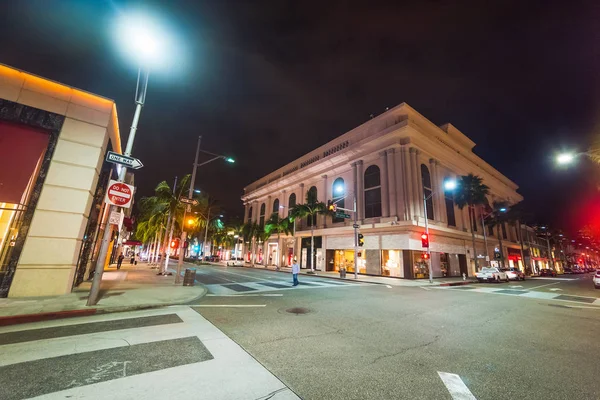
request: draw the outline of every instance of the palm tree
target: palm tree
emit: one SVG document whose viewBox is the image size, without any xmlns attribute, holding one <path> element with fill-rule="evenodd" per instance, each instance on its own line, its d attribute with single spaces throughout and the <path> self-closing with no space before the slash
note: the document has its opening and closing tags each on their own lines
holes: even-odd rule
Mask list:
<svg viewBox="0 0 600 400">
<path fill-rule="evenodd" d="M 492 213 L 489 222 L 489 226 L 493 229 L 495 226 L 497 229 L 497 233 L 498 243 L 500 255 L 500 260 L 502 268 L 505 268 L 505 259 L 503 251 L 503 244 L 502 239 L 501 226 L 505 223 L 509 222 L 509 215 L 507 211 L 509 207 L 509 202 L 501 200 L 503 201 L 494 201 L 492 204 Z"/>
<path fill-rule="evenodd" d="M 256 247 L 260 242 L 264 244 L 269 237 L 270 237 L 270 233 L 266 233 L 265 227 L 257 224 L 254 233 L 254 239 Z M 265 256 L 265 254 L 263 254 L 263 260 L 265 268 L 268 266 L 266 260 L 264 260 Z"/>
<path fill-rule="evenodd" d="M 242 226 L 242 234 L 244 241 L 248 241 L 251 253 L 251 265 L 254 266 L 255 264 L 255 242 L 256 232 L 261 228 L 258 224 L 254 222 L 248 222 Z"/>
<path fill-rule="evenodd" d="M 314 240 L 314 228 L 317 214 L 329 214 L 326 203 L 318 202 L 315 196 L 312 196 L 310 190 L 306 196 L 306 203 L 297 205 L 290 210 L 290 219 L 292 220 L 308 217 L 311 222 L 311 242 L 310 255 L 307 259 L 309 260 L 311 267 L 311 272 L 314 273 L 315 265 Z"/>
<path fill-rule="evenodd" d="M 482 178 L 471 173 L 465 176 L 461 176 L 458 180 L 457 185 L 454 195 L 454 201 L 461 211 L 466 206 L 468 206 L 470 227 L 472 238 L 473 254 L 475 265 L 475 269 L 478 270 L 478 264 L 476 252 L 474 227 L 475 221 L 475 206 L 478 205 L 487 204 L 487 196 L 489 193 L 489 187 L 483 183 Z"/>
<path fill-rule="evenodd" d="M 278 213 L 273 213 L 269 220 L 267 221 L 264 229 L 266 233 L 270 235 L 275 232 L 277 233 L 277 240 L 279 252 L 276 263 L 276 268 L 279 269 L 282 256 L 282 252 L 280 240 L 281 233 L 287 234 L 291 233 L 290 218 L 281 218 Z"/>
</svg>

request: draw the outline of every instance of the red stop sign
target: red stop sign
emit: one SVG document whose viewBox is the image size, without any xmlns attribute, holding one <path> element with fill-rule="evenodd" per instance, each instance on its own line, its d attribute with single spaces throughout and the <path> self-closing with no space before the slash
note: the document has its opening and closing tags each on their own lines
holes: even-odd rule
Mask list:
<svg viewBox="0 0 600 400">
<path fill-rule="evenodd" d="M 126 207 L 131 201 L 132 196 L 132 192 L 129 186 L 120 182 L 109 185 L 108 190 L 108 197 L 110 201 L 117 206 Z"/>
</svg>

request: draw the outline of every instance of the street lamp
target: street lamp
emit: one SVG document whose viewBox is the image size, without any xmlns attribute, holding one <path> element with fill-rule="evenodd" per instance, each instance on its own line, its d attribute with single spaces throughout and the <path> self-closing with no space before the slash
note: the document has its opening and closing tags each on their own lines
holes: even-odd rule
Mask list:
<svg viewBox="0 0 600 400">
<path fill-rule="evenodd" d="M 142 108 L 145 102 L 149 76 L 149 66 L 155 64 L 157 60 L 165 57 L 158 57 L 166 47 L 164 41 L 167 36 L 163 34 L 161 27 L 153 21 L 140 16 L 122 17 L 118 22 L 119 41 L 125 40 L 126 53 L 134 56 L 139 64 L 143 66 L 138 68 L 138 75 L 135 98 L 136 105 L 124 155 L 130 157 Z M 96 305 L 104 268 L 104 264 L 107 256 L 112 230 L 107 222 L 98 256 L 92 284 L 86 305 L 91 306 Z M 123 182 L 126 176 L 127 168 L 123 167 L 119 170 L 118 181 Z M 109 215 L 116 210 L 117 206 L 111 205 L 109 211 Z"/>
<path fill-rule="evenodd" d="M 556 160 L 557 164 L 562 165 L 567 165 L 573 163 L 576 157 L 576 154 L 569 152 L 565 153 L 561 153 L 556 156 Z"/>
</svg>

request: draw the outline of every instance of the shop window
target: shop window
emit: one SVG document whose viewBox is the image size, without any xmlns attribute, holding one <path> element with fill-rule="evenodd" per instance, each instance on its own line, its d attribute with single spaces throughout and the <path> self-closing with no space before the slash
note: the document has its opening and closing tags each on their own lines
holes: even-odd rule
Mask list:
<svg viewBox="0 0 600 400">
<path fill-rule="evenodd" d="M 279 214 L 279 199 L 275 199 L 273 203 L 272 212 L 274 214 Z"/>
<path fill-rule="evenodd" d="M 339 208 L 345 208 L 345 201 L 344 197 L 346 196 L 346 189 L 344 181 L 342 178 L 337 178 L 333 183 L 332 189 L 333 197 L 332 195 L 334 201 Z M 340 222 L 344 222 L 344 218 L 340 218 L 333 216 L 331 221 L 335 223 Z"/>
<path fill-rule="evenodd" d="M 381 187 L 380 174 L 380 169 L 376 165 L 372 165 L 366 169 L 364 175 L 364 198 L 365 218 L 369 218 L 380 217 L 382 214 Z"/>
<path fill-rule="evenodd" d="M 262 203 L 260 209 L 260 223 L 259 221 L 260 226 L 264 226 L 265 220 L 265 213 L 266 207 L 265 203 Z"/>
<path fill-rule="evenodd" d="M 382 250 L 382 268 L 381 274 L 384 276 L 403 277 L 403 269 L 402 250 Z"/>
<path fill-rule="evenodd" d="M 453 191 L 447 190 L 444 191 L 444 192 L 446 211 L 447 216 L 448 226 L 451 226 L 456 227 L 456 222 L 454 204 L 453 195 Z M 451 179 L 447 177 L 445 180 Z"/>
<path fill-rule="evenodd" d="M 434 220 L 434 216 L 433 201 L 432 191 L 431 178 L 429 170 L 425 164 L 421 164 L 421 169 L 422 185 L 423 193 L 425 200 L 427 216 L 427 219 Z"/>
</svg>

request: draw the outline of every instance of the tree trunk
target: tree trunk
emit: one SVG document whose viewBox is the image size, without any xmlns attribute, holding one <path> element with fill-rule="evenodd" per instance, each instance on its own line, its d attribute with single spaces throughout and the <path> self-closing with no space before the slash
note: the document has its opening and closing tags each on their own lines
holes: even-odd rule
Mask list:
<svg viewBox="0 0 600 400">
<path fill-rule="evenodd" d="M 501 233 L 501 229 L 500 224 L 498 224 L 497 229 L 498 239 L 500 256 L 501 268 L 506 268 L 505 263 L 504 255 L 503 250 L 503 245 Z"/>
<path fill-rule="evenodd" d="M 520 249 L 522 262 L 524 273 L 526 269 L 526 266 L 524 254 L 524 245 L 523 241 L 521 225 L 519 220 L 516 221 L 516 222 L 518 233 L 518 239 L 520 243 Z"/>
<path fill-rule="evenodd" d="M 282 257 L 282 246 L 280 240 L 280 231 L 278 228 L 278 233 L 277 237 L 278 243 L 277 248 L 277 252 L 276 269 L 279 270 L 280 268 L 281 261 Z"/>
<path fill-rule="evenodd" d="M 479 268 L 478 263 L 476 251 L 475 237 L 473 221 L 474 219 L 474 210 L 471 205 L 470 207 L 469 205 L 469 218 L 471 230 L 472 237 L 473 255 L 475 267 L 475 272 L 477 272 Z"/>
<path fill-rule="evenodd" d="M 314 260 L 315 262 L 314 258 L 313 254 L 314 254 L 314 220 L 310 221 L 313 222 L 311 225 L 311 252 L 310 256 L 311 266 L 311 271 L 313 272 L 315 271 Z"/>
</svg>

